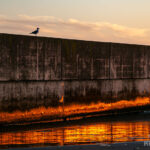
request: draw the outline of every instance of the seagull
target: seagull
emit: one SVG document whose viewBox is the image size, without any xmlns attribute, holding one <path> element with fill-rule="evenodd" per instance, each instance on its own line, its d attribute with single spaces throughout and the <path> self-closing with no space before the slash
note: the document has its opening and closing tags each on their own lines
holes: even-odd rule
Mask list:
<svg viewBox="0 0 150 150">
<path fill-rule="evenodd" d="M 30 33 L 31 34 L 35 34 L 36 36 L 39 32 L 39 29 L 41 28 L 37 28 L 36 30 Z"/>
</svg>

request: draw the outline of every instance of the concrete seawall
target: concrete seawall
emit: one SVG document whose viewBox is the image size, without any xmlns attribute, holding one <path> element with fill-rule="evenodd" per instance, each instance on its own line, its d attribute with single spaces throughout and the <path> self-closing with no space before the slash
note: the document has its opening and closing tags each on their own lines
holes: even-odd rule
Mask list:
<svg viewBox="0 0 150 150">
<path fill-rule="evenodd" d="M 22 111 L 29 110 L 32 108 L 37 108 L 41 106 L 49 107 L 56 107 L 60 105 L 59 100 L 63 95 L 65 100 L 65 105 L 78 104 L 87 104 L 101 102 L 107 103 L 114 102 L 125 99 L 126 100 L 133 100 L 138 97 L 150 97 L 150 46 L 126 44 L 83 41 L 63 39 L 40 37 L 26 36 L 18 35 L 0 34 L 0 112 L 10 112 L 18 110 Z"/>
</svg>

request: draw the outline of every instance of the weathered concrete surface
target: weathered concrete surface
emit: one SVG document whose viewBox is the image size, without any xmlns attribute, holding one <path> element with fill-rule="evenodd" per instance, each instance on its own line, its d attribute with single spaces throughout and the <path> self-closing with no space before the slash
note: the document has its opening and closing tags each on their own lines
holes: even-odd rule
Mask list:
<svg viewBox="0 0 150 150">
<path fill-rule="evenodd" d="M 0 35 L 0 81 L 7 81 L 12 80 L 16 81 L 21 80 L 27 80 L 25 81 L 32 80 L 60 80 L 61 78 L 61 49 L 60 40 L 58 39 L 44 38 L 40 38 L 24 36 L 1 34 Z"/>
<path fill-rule="evenodd" d="M 63 95 L 62 82 L 53 81 L 45 82 L 36 82 L 32 81 L 28 82 L 27 81 L 17 82 L 13 82 L 9 81 L 11 82 L 1 82 L 0 85 L 0 111 L 7 111 L 11 112 L 15 110 L 20 110 L 24 111 L 27 110 L 41 106 L 45 106 L 46 107 L 51 106 L 55 107 L 59 105 L 59 100 L 62 95 Z"/>
<path fill-rule="evenodd" d="M 115 102 L 119 100 L 132 100 L 139 96 L 143 97 L 147 97 L 150 96 L 149 90 L 150 88 L 150 80 L 138 79 L 134 80 L 130 79 L 125 79 L 127 80 L 105 80 L 85 81 L 75 81 L 65 82 L 65 99 L 66 103 L 80 103 L 87 104 L 91 102 L 98 102 L 102 101 L 106 103 L 111 102 Z"/>
<path fill-rule="evenodd" d="M 103 43 L 83 41 L 67 40 L 62 40 L 62 79 L 66 80 L 67 79 L 71 80 L 74 79 L 82 80 L 91 79 L 108 79 L 109 77 L 109 58 L 110 44 L 108 43 Z"/>
<path fill-rule="evenodd" d="M 104 102 L 106 103 L 115 102 L 119 100 L 133 100 L 137 97 L 141 96 L 142 97 L 146 97 L 150 96 L 149 90 L 150 88 L 150 80 L 144 79 L 138 79 L 134 80 L 130 79 L 124 80 L 102 80 L 80 81 L 48 81 L 38 82 L 32 81 L 28 82 L 24 81 L 20 82 L 0 82 L 0 111 L 7 111 L 11 112 L 17 110 L 23 111 L 28 110 L 42 106 L 49 107 L 47 106 L 56 107 L 62 104 L 59 101 L 62 95 L 64 95 L 65 101 L 65 105 L 78 104 L 89 104 L 93 102 Z M 61 85 L 64 84 L 64 87 Z"/>
<path fill-rule="evenodd" d="M 73 79 L 81 80 L 104 79 L 119 79 L 142 78 L 148 78 L 150 75 L 149 71 L 150 65 L 150 46 L 137 45 L 125 44 L 109 43 L 97 42 L 84 41 L 72 40 L 59 39 L 39 37 L 25 36 L 16 35 L 0 34 L 0 81 L 17 80 L 62 80 L 75 80 Z"/>
<path fill-rule="evenodd" d="M 111 44 L 111 48 L 110 71 L 110 77 L 111 79 L 134 78 L 147 78 L 149 73 L 148 66 L 149 68 L 149 63 L 150 47 L 146 46 L 137 45 L 119 44 Z"/>
<path fill-rule="evenodd" d="M 52 106 L 54 107 L 59 105 L 59 100 L 63 95 L 65 98 L 65 104 L 68 105 L 72 103 L 86 103 L 102 101 L 106 103 L 124 99 L 128 100 L 144 96 L 150 96 L 150 46 L 124 44 L 97 42 L 83 41 L 51 38 L 27 36 L 3 34 L 0 34 L 0 111 L 28 110 L 35 107 L 44 106 Z"/>
</svg>

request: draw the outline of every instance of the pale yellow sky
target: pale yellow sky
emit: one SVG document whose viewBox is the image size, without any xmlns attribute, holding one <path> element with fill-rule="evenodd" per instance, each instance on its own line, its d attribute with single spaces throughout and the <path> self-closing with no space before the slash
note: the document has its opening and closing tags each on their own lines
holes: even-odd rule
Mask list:
<svg viewBox="0 0 150 150">
<path fill-rule="evenodd" d="M 87 40 L 101 41 L 114 42 L 129 43 L 144 44 L 150 45 L 150 20 L 149 22 L 150 14 L 150 0 L 86 0 L 0 0 L 0 33 L 4 33 L 23 34 L 28 35 L 28 33 L 35 29 L 37 26 L 40 27 L 40 32 L 39 36 L 47 36 L 54 37 L 69 38 Z"/>
</svg>

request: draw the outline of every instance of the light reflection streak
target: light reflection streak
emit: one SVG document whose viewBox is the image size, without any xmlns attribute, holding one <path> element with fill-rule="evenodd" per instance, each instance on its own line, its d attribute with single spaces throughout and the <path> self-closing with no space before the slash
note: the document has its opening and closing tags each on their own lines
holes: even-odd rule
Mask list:
<svg viewBox="0 0 150 150">
<path fill-rule="evenodd" d="M 13 145 L 24 145 L 22 146 L 29 145 L 70 145 L 79 144 L 108 143 L 121 142 L 142 141 L 150 140 L 150 122 L 146 121 L 141 121 L 139 122 L 104 122 L 89 124 L 75 125 L 63 127 L 49 128 L 43 129 L 22 131 L 10 132 L 0 133 L 0 146 Z"/>
</svg>

